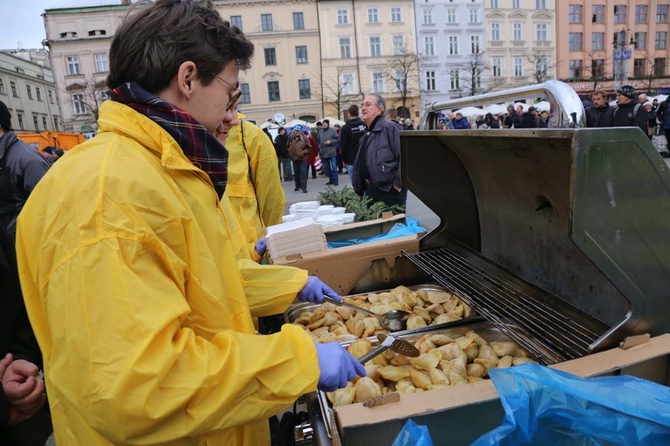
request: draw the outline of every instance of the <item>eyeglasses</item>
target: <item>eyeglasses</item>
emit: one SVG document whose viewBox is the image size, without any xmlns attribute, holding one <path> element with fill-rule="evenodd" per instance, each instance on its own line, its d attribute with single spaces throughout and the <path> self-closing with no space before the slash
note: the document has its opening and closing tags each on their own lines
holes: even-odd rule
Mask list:
<svg viewBox="0 0 670 446">
<path fill-rule="evenodd" d="M 215 77 L 236 90 L 235 91 L 232 95 L 231 94 L 228 102 L 226 105 L 226 111 L 230 111 L 233 108 L 240 98 L 242 94 L 242 91 L 237 87 L 227 81 L 218 75 L 214 74 Z"/>
</svg>

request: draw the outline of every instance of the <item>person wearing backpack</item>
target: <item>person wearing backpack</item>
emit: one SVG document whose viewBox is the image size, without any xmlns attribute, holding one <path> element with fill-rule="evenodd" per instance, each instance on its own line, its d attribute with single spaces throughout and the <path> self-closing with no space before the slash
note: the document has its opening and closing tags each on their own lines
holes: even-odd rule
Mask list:
<svg viewBox="0 0 670 446">
<path fill-rule="evenodd" d="M 639 127 L 646 135 L 649 116 L 647 110 L 636 99 L 636 94 L 634 88 L 629 85 L 624 85 L 617 90 L 616 97 L 617 105 L 613 113 L 613 127 Z"/>
<path fill-rule="evenodd" d="M 294 127 L 289 139 L 288 148 L 288 152 L 293 164 L 293 168 L 295 184 L 296 186 L 294 190 L 296 192 L 302 189 L 303 193 L 307 193 L 306 185 L 308 176 L 307 167 L 307 157 L 311 150 L 311 146 L 307 137 L 302 130 L 302 125 L 298 124 Z"/>
</svg>

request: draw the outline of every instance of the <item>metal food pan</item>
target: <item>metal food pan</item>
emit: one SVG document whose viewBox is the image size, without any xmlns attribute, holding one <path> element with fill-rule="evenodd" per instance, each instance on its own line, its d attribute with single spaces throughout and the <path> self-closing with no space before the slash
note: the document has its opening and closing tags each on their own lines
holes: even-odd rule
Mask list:
<svg viewBox="0 0 670 446">
<path fill-rule="evenodd" d="M 460 320 L 446 323 L 429 325 L 425 327 L 394 332 L 395 336 L 415 333 L 421 333 L 478 322 L 483 321 L 483 318 L 474 314 L 474 310 L 472 310 L 469 316 Z M 305 303 L 298 303 L 290 306 L 284 314 L 284 319 L 285 323 L 292 323 L 296 321 L 302 313 L 308 311 L 313 312 L 323 304 Z M 421 290 L 428 291 L 437 291 L 452 292 L 439 284 L 419 284 L 421 285 L 407 286 L 407 288 L 413 291 L 417 291 Z M 341 297 L 346 298 L 352 298 L 360 296 L 366 296 L 373 292 L 368 292 Z M 385 290 L 373 291 L 375 293 L 389 292 L 393 289 L 383 289 Z M 377 340 L 374 335 L 369 338 Z"/>
</svg>

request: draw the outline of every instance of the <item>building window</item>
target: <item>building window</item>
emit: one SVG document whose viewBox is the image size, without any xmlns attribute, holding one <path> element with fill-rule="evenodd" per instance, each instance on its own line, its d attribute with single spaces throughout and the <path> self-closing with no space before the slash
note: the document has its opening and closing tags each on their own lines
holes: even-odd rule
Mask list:
<svg viewBox="0 0 670 446">
<path fill-rule="evenodd" d="M 615 5 L 614 8 L 614 15 L 613 19 L 615 24 L 625 24 L 626 22 L 626 16 L 627 6 L 625 5 Z"/>
<path fill-rule="evenodd" d="M 592 23 L 604 23 L 605 5 L 593 5 L 592 8 Z"/>
<path fill-rule="evenodd" d="M 581 5 L 569 5 L 569 23 L 573 24 L 577 24 L 582 23 L 582 10 L 583 6 Z"/>
<path fill-rule="evenodd" d="M 341 74 L 342 94 L 347 95 L 355 94 L 354 93 L 354 75 L 349 73 Z"/>
<path fill-rule="evenodd" d="M 345 24 L 349 24 L 349 16 L 348 12 L 350 12 L 346 9 L 341 9 L 337 10 L 337 23 L 342 25 Z"/>
<path fill-rule="evenodd" d="M 537 58 L 536 65 L 537 75 L 540 77 L 547 76 L 548 72 L 548 67 L 549 61 L 548 57 L 544 56 Z"/>
<path fill-rule="evenodd" d="M 54 116 L 53 118 L 54 130 L 58 130 L 58 117 Z"/>
<path fill-rule="evenodd" d="M 569 77 L 575 79 L 581 79 L 582 77 L 582 60 L 570 60 L 569 63 Z"/>
<path fill-rule="evenodd" d="M 350 39 L 348 38 L 340 38 L 339 40 L 340 56 L 342 58 L 351 58 L 351 48 Z"/>
<path fill-rule="evenodd" d="M 265 65 L 268 66 L 273 66 L 277 64 L 276 56 L 276 52 L 275 48 L 265 48 L 264 51 L 265 61 Z"/>
<path fill-rule="evenodd" d="M 515 57 L 514 60 L 514 75 L 515 77 L 519 77 L 523 76 L 523 58 L 519 57 Z"/>
<path fill-rule="evenodd" d="M 480 51 L 480 36 L 476 35 L 472 35 L 471 38 L 471 53 L 474 54 L 478 54 Z"/>
<path fill-rule="evenodd" d="M 667 32 L 656 32 L 655 35 L 655 49 L 658 50 L 662 50 L 667 48 Z"/>
<path fill-rule="evenodd" d="M 106 30 L 92 30 L 88 31 L 88 36 L 92 37 L 97 36 L 105 36 L 106 34 Z"/>
<path fill-rule="evenodd" d="M 378 23 L 379 21 L 379 17 L 378 8 L 368 8 L 367 13 L 367 19 L 368 23 Z"/>
<path fill-rule="evenodd" d="M 668 23 L 668 13 L 669 5 L 667 4 L 666 4 L 657 5 L 656 19 L 656 23 Z"/>
<path fill-rule="evenodd" d="M 640 58 L 636 58 L 633 62 L 633 76 L 636 77 L 644 77 L 645 75 L 645 59 Z"/>
<path fill-rule="evenodd" d="M 648 20 L 648 5 L 636 5 L 635 10 L 635 23 L 638 24 L 646 24 Z"/>
<path fill-rule="evenodd" d="M 239 15 L 233 15 L 235 16 L 231 16 L 230 21 L 231 25 L 235 26 L 241 30 L 243 29 L 242 24 L 242 17 Z"/>
<path fill-rule="evenodd" d="M 280 96 L 279 83 L 278 81 L 269 81 L 268 83 L 267 81 L 268 91 L 268 96 L 269 102 L 277 102 L 281 100 Z"/>
<path fill-rule="evenodd" d="M 273 25 L 272 14 L 261 14 L 262 31 L 272 31 L 273 29 Z"/>
<path fill-rule="evenodd" d="M 426 24 L 432 24 L 433 22 L 432 9 L 424 9 L 423 12 L 423 23 Z"/>
<path fill-rule="evenodd" d="M 426 91 L 435 91 L 436 89 L 436 75 L 435 71 L 426 71 Z"/>
<path fill-rule="evenodd" d="M 402 22 L 402 12 L 400 7 L 395 7 L 391 8 L 391 22 L 394 23 L 398 23 Z"/>
<path fill-rule="evenodd" d="M 395 70 L 394 75 L 395 88 L 394 89 L 395 92 L 407 92 L 407 80 L 406 82 L 407 74 L 404 70 Z"/>
<path fill-rule="evenodd" d="M 310 80 L 308 79 L 300 79 L 299 81 L 298 79 L 299 89 L 299 98 L 302 100 L 307 99 L 311 99 L 311 91 Z"/>
<path fill-rule="evenodd" d="M 491 6 L 489 7 L 494 8 L 498 8 L 499 6 L 499 1 L 497 0 L 491 0 L 490 2 Z"/>
<path fill-rule="evenodd" d="M 307 46 L 296 46 L 296 63 L 299 64 L 304 64 L 308 63 L 307 48 Z"/>
<path fill-rule="evenodd" d="M 66 57 L 67 69 L 68 75 L 79 75 L 80 73 L 79 57 L 77 56 L 68 56 Z"/>
<path fill-rule="evenodd" d="M 86 106 L 84 100 L 84 94 L 82 93 L 76 93 L 72 95 L 72 99 L 74 114 L 77 115 L 81 115 L 86 114 Z"/>
<path fill-rule="evenodd" d="M 456 9 L 451 8 L 447 10 L 447 23 L 450 24 L 456 24 L 457 20 L 456 19 Z"/>
<path fill-rule="evenodd" d="M 402 35 L 394 35 L 393 38 L 393 54 L 396 55 L 400 55 L 404 53 L 405 52 L 404 43 L 404 36 Z"/>
<path fill-rule="evenodd" d="M 51 90 L 46 91 L 48 92 L 48 96 L 49 102 L 53 104 L 54 103 L 53 100 L 53 95 Z"/>
<path fill-rule="evenodd" d="M 592 48 L 590 48 L 594 51 L 603 51 L 604 49 L 604 33 L 602 32 L 595 32 L 593 33 L 592 34 Z"/>
<path fill-rule="evenodd" d="M 424 50 L 425 56 L 433 56 L 435 55 L 434 50 L 434 36 L 425 36 L 424 39 Z"/>
<path fill-rule="evenodd" d="M 523 40 L 522 35 L 522 24 L 518 22 L 514 22 L 516 23 L 513 23 L 513 40 L 515 41 L 519 41 Z"/>
<path fill-rule="evenodd" d="M 573 52 L 576 51 L 582 51 L 583 48 L 582 43 L 582 33 L 569 33 L 569 51 Z"/>
<path fill-rule="evenodd" d="M 24 127 L 23 116 L 21 113 L 17 113 L 17 118 L 19 125 L 19 129 L 24 130 Z"/>
<path fill-rule="evenodd" d="M 547 9 L 546 4 L 546 0 L 536 0 L 536 9 L 541 10 Z"/>
<path fill-rule="evenodd" d="M 101 54 L 95 54 L 95 56 L 96 72 L 100 73 L 109 71 L 108 70 L 108 61 L 106 52 Z"/>
<path fill-rule="evenodd" d="M 591 79 L 603 79 L 605 76 L 605 59 L 594 59 L 591 63 Z"/>
<path fill-rule="evenodd" d="M 373 72 L 372 75 L 372 88 L 374 93 L 383 93 L 384 91 L 384 73 L 380 72 Z"/>
<path fill-rule="evenodd" d="M 645 32 L 636 32 L 635 35 L 635 44 L 634 48 L 637 50 L 646 50 L 647 48 L 646 42 L 647 38 L 647 33 Z"/>
<path fill-rule="evenodd" d="M 512 8 L 515 9 L 520 9 L 520 0 L 512 0 Z"/>
<path fill-rule="evenodd" d="M 501 77 L 502 75 L 502 58 L 500 57 L 494 57 L 492 60 L 492 67 L 493 77 Z"/>
<path fill-rule="evenodd" d="M 110 96 L 110 91 L 106 89 L 104 89 L 99 92 L 100 101 L 103 102 L 106 100 L 110 99 L 111 95 Z"/>
<path fill-rule="evenodd" d="M 28 99 L 32 100 L 33 99 L 31 87 L 30 85 L 26 85 L 26 87 Z"/>
<path fill-rule="evenodd" d="M 294 12 L 293 15 L 293 25 L 295 30 L 305 29 L 304 28 L 304 16 L 302 12 Z"/>
<path fill-rule="evenodd" d="M 0 94 L 6 95 L 5 87 L 4 84 L 4 82 L 1 78 L 0 81 Z"/>
<path fill-rule="evenodd" d="M 42 100 L 41 92 L 39 87 L 37 87 L 35 88 L 36 92 L 36 99 L 41 102 Z"/>
<path fill-rule="evenodd" d="M 34 127 L 36 131 L 39 131 L 38 118 L 38 116 L 37 115 L 33 115 L 33 119 Z"/>
<path fill-rule="evenodd" d="M 459 72 L 458 70 L 450 70 L 450 89 L 452 90 L 456 90 L 460 89 L 460 85 Z"/>
<path fill-rule="evenodd" d="M 47 121 L 46 117 L 43 116 L 42 118 L 42 122 L 44 130 L 48 130 L 47 127 Z"/>
<path fill-rule="evenodd" d="M 491 40 L 494 41 L 500 41 L 501 39 L 500 40 L 501 32 L 500 34 L 501 24 L 498 22 L 494 22 L 492 23 L 491 24 Z"/>
<path fill-rule="evenodd" d="M 469 23 L 474 24 L 479 23 L 478 12 L 478 10 L 476 9 L 470 9 L 469 19 Z"/>
<path fill-rule="evenodd" d="M 16 87 L 16 83 L 14 81 L 10 81 L 10 87 L 12 92 L 12 96 L 15 97 L 19 97 L 18 92 Z"/>
<path fill-rule="evenodd" d="M 662 77 L 666 76 L 666 58 L 655 58 L 654 61 L 654 73 L 655 77 Z"/>
<path fill-rule="evenodd" d="M 539 23 L 541 24 L 536 24 L 536 40 L 539 41 L 547 41 L 548 39 L 548 25 L 545 23 Z"/>
<path fill-rule="evenodd" d="M 374 57 L 378 57 L 381 56 L 381 42 L 380 37 L 371 37 L 369 38 L 370 50 L 370 56 Z"/>
<path fill-rule="evenodd" d="M 448 36 L 449 51 L 448 55 L 458 55 L 459 53 L 459 47 L 458 36 Z"/>
<path fill-rule="evenodd" d="M 250 104 L 251 102 L 250 91 L 249 84 L 247 83 L 241 83 L 239 87 L 242 93 L 240 99 L 240 104 Z"/>
</svg>

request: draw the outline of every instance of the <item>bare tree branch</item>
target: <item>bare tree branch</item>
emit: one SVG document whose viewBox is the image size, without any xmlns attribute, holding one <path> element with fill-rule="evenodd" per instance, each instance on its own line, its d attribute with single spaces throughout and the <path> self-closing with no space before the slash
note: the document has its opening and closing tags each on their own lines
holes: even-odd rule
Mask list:
<svg viewBox="0 0 670 446">
<path fill-rule="evenodd" d="M 338 67 L 336 79 L 328 78 L 323 78 L 318 74 L 319 84 L 324 86 L 324 91 L 315 90 L 312 94 L 323 102 L 336 110 L 337 119 L 343 119 L 343 112 L 349 104 L 357 100 L 357 95 L 354 93 L 348 93 L 349 90 L 353 91 L 353 86 L 347 83 L 343 82 L 342 75 L 344 69 Z"/>
<path fill-rule="evenodd" d="M 407 103 L 409 97 L 418 96 L 418 91 L 415 91 L 414 86 L 419 84 L 418 67 L 419 59 L 416 53 L 409 51 L 404 44 L 399 52 L 393 56 L 388 65 L 388 68 L 385 73 L 385 77 L 393 84 L 396 90 L 400 95 L 403 110 L 407 111 Z"/>
</svg>

